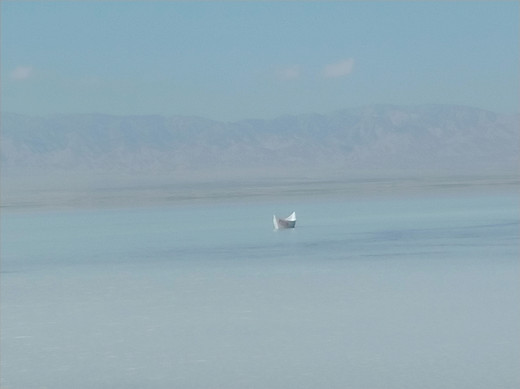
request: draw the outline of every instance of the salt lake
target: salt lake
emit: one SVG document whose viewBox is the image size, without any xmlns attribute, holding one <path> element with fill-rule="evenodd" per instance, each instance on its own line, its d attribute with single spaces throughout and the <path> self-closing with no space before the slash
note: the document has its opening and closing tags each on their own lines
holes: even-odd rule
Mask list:
<svg viewBox="0 0 520 389">
<path fill-rule="evenodd" d="M 96 208 L 1 210 L 1 387 L 5 389 L 198 388 L 276 388 L 409 389 L 432 388 L 520 388 L 520 306 L 519 205 L 517 193 L 456 193 L 336 198 L 313 197 L 256 199 Z M 295 230 L 274 231 L 272 213 L 284 216 L 295 210 L 298 218 Z"/>
</svg>

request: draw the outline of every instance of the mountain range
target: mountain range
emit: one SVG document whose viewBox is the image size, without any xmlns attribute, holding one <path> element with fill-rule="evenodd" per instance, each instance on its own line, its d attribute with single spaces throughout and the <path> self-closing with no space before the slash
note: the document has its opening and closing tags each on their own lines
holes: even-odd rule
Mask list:
<svg viewBox="0 0 520 389">
<path fill-rule="evenodd" d="M 255 119 L 232 122 L 221 122 L 198 117 L 178 116 L 119 116 L 100 114 L 74 114 L 37 117 L 3 112 L 1 120 L 1 166 L 3 178 L 35 177 L 43 180 L 48 176 L 63 174 L 77 177 L 168 177 L 172 178 L 207 177 L 214 179 L 229 177 L 335 177 L 349 175 L 433 174 L 437 175 L 464 174 L 517 174 L 520 160 L 520 115 L 496 113 L 472 107 L 447 105 L 396 106 L 375 105 L 342 110 L 327 114 L 287 115 L 272 119 Z"/>
</svg>

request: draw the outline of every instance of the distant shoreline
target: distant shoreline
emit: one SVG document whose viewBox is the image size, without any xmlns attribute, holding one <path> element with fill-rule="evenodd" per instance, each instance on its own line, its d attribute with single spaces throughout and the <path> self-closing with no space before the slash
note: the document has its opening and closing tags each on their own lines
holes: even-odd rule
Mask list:
<svg viewBox="0 0 520 389">
<path fill-rule="evenodd" d="M 264 201 L 299 199 L 367 198 L 381 196 L 433 196 L 457 194 L 520 193 L 520 176 L 508 175 L 433 177 L 386 177 L 376 178 L 372 177 L 344 179 L 333 178 L 321 180 L 304 178 L 285 181 L 280 179 L 269 181 L 265 179 L 254 180 L 250 179 L 219 181 L 182 181 L 162 184 L 138 185 L 133 186 L 127 185 L 84 188 L 80 187 L 54 188 L 42 186 L 22 189 L 12 187 L 4 181 L 0 203 L 2 210 L 26 211 L 30 210 L 53 209 L 142 207 L 223 202 Z"/>
</svg>

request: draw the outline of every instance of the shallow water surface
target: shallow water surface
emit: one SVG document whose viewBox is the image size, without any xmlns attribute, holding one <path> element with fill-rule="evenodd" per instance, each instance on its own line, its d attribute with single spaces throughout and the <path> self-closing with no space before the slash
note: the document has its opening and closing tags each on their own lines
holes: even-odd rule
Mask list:
<svg viewBox="0 0 520 389">
<path fill-rule="evenodd" d="M 465 194 L 460 196 L 371 198 L 363 200 L 279 200 L 163 206 L 143 208 L 14 212 L 2 212 L 1 388 L 50 388 L 54 389 L 143 388 L 449 388 L 520 388 L 519 212 L 517 196 L 500 195 L 478 196 Z M 273 231 L 271 214 L 287 215 L 295 209 L 298 219 L 295 230 Z"/>
</svg>

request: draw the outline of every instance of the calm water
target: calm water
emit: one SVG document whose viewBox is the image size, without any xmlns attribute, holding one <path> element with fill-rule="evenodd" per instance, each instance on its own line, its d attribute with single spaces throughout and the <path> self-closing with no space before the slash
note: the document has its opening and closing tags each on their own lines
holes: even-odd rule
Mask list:
<svg viewBox="0 0 520 389">
<path fill-rule="evenodd" d="M 380 198 L 357 200 L 270 201 L 162 206 L 126 209 L 2 212 L 1 249 L 1 387 L 6 389 L 189 388 L 299 388 L 385 389 L 426 388 L 520 388 L 520 316 L 519 207 L 517 195 L 459 196 Z M 287 215 L 295 209 L 298 219 L 296 230 L 272 231 L 272 214 Z"/>
</svg>

